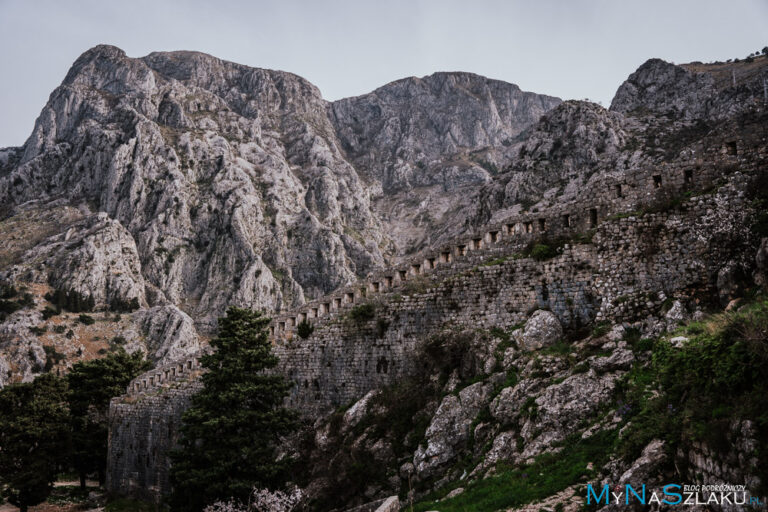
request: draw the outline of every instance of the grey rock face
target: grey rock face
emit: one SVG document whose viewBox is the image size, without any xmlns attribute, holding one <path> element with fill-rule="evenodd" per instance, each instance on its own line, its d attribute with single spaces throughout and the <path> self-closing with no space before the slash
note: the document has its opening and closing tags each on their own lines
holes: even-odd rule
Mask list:
<svg viewBox="0 0 768 512">
<path fill-rule="evenodd" d="M 135 316 L 135 320 L 142 330 L 149 343 L 147 348 L 151 357 L 159 364 L 163 364 L 182 359 L 198 352 L 203 348 L 202 342 L 195 328 L 194 323 L 190 317 L 173 305 L 168 304 L 140 311 Z"/>
<path fill-rule="evenodd" d="M 651 111 L 657 114 L 667 114 L 673 117 L 689 118 L 704 117 L 708 98 L 715 93 L 715 81 L 711 75 L 703 73 L 692 73 L 683 68 L 659 59 L 650 59 L 628 78 L 619 88 L 611 103 L 611 110 L 627 114 L 641 110 Z"/>
<path fill-rule="evenodd" d="M 426 432 L 426 447 L 420 445 L 414 456 L 414 464 L 416 472 L 421 478 L 427 478 L 434 473 L 436 469 L 453 459 L 456 455 L 456 448 L 466 442 L 470 433 L 470 427 L 474 419 L 487 402 L 491 391 L 491 385 L 479 382 L 464 389 L 457 395 L 449 395 L 445 397 L 433 417 L 431 423 Z"/>
<path fill-rule="evenodd" d="M 23 258 L 24 262 L 14 266 L 4 272 L 0 272 L 0 277 L 8 281 L 47 282 L 56 288 L 76 291 L 83 295 L 92 297 L 97 304 L 109 305 L 117 301 L 128 302 L 135 298 L 140 305 L 145 304 L 145 285 L 138 253 L 133 237 L 120 223 L 102 213 L 97 215 L 92 215 L 72 225 L 63 233 L 51 237 L 28 251 Z"/>
<path fill-rule="evenodd" d="M 616 174 L 618 169 L 633 168 L 640 165 L 641 155 L 627 149 L 627 143 L 631 138 L 637 136 L 638 122 L 589 102 L 579 101 L 566 101 L 545 114 L 540 121 L 526 132 L 523 140 L 516 146 L 517 156 L 492 182 L 482 188 L 472 200 L 472 211 L 469 215 L 473 222 L 496 222 L 526 209 L 543 208 L 576 200 L 584 189 L 596 186 L 593 182 L 601 173 Z"/>
<path fill-rule="evenodd" d="M 40 211 L 52 204 L 78 205 L 82 219 L 52 231 L 0 270 L 3 276 L 78 290 L 101 304 L 134 299 L 147 308 L 171 304 L 194 320 L 196 331 L 211 332 L 228 304 L 274 311 L 295 306 L 331 291 L 419 247 L 441 233 L 466 229 L 466 217 L 455 201 L 492 179 L 493 170 L 513 158 L 510 142 L 560 100 L 521 91 L 516 86 L 465 73 L 444 73 L 392 83 L 366 96 L 328 104 L 314 85 L 291 73 L 251 68 L 193 52 L 154 53 L 142 58 L 129 58 L 119 48 L 98 45 L 78 58 L 41 113 L 24 147 L 0 149 L 0 202 L 3 216 L 31 201 Z M 169 332 L 151 322 L 154 335 Z M 169 340 L 159 340 L 153 346 L 168 347 Z"/>
<path fill-rule="evenodd" d="M 543 114 L 559 104 L 560 99 L 522 91 L 515 85 L 468 73 L 436 73 L 422 78 L 406 78 L 386 85 L 367 95 L 335 101 L 330 108 L 332 118 L 344 147 L 357 167 L 369 176 L 380 181 L 383 192 L 432 185 L 456 187 L 456 180 L 448 179 L 446 173 L 459 172 L 459 184 L 485 183 L 490 171 L 464 154 L 467 150 L 496 148 L 502 155 L 524 129 L 536 123 Z M 456 165 L 447 165 L 453 160 Z"/>
<path fill-rule="evenodd" d="M 527 350 L 536 350 L 554 344 L 562 338 L 563 334 L 563 329 L 556 315 L 549 311 L 543 310 L 538 310 L 531 316 L 522 330 L 516 332 L 517 340 L 521 347 Z"/>
<path fill-rule="evenodd" d="M 620 375 L 613 373 L 598 375 L 592 370 L 587 373 L 572 375 L 562 382 L 548 387 L 535 400 L 538 412 L 536 417 L 528 420 L 521 429 L 520 434 L 526 442 L 521 456 L 524 460 L 547 450 L 554 443 L 563 439 L 577 424 L 581 420 L 589 417 L 611 397 Z"/>
<path fill-rule="evenodd" d="M 518 139 L 523 131 L 537 122 L 542 115 L 559 104 L 560 99 L 522 91 L 515 85 L 468 73 L 438 73 L 422 78 L 408 78 L 388 84 L 367 95 L 336 101 L 328 109 L 344 150 L 360 173 L 374 183 L 374 206 L 384 222 L 393 228 L 389 231 L 400 250 L 414 251 L 456 233 L 466 222 L 467 212 L 471 210 L 473 193 L 481 186 L 487 184 L 517 156 Z"/>
<path fill-rule="evenodd" d="M 664 450 L 664 442 L 655 438 L 643 450 L 639 458 L 632 463 L 631 467 L 626 470 L 621 476 L 619 480 L 619 484 L 635 484 L 647 482 L 657 475 L 659 466 L 666 460 L 666 454 Z"/>
<path fill-rule="evenodd" d="M 12 204 L 61 196 L 87 204 L 123 225 L 134 239 L 144 279 L 172 303 L 182 305 L 203 329 L 215 328 L 214 320 L 228 304 L 273 309 L 303 303 L 304 296 L 325 293 L 383 263 L 384 237 L 368 203 L 369 193 L 351 166 L 342 158 L 317 88 L 300 78 L 287 73 L 252 69 L 194 53 L 153 54 L 143 59 L 129 59 L 117 48 L 99 46 L 85 53 L 76 63 L 44 109 L 17 165 L 0 179 L 0 198 Z"/>
</svg>

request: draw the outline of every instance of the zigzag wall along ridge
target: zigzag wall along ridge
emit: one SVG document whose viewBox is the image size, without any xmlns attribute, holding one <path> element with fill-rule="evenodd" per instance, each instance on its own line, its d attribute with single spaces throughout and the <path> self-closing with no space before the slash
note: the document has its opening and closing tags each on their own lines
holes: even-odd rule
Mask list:
<svg viewBox="0 0 768 512">
<path fill-rule="evenodd" d="M 636 212 L 642 208 L 672 202 L 686 194 L 690 195 L 711 189 L 724 172 L 739 170 L 748 173 L 756 171 L 743 164 L 760 160 L 762 156 L 745 143 L 723 139 L 720 144 L 701 149 L 699 158 L 677 165 L 648 169 L 629 175 L 605 176 L 583 195 L 581 201 L 560 204 L 541 212 L 527 212 L 490 225 L 436 251 L 427 252 L 392 268 L 378 271 L 364 280 L 344 287 L 324 297 L 309 302 L 293 310 L 274 315 L 270 327 L 271 338 L 278 347 L 296 342 L 296 326 L 303 321 L 309 321 L 317 332 L 337 322 L 355 305 L 375 300 L 381 302 L 403 293 L 409 285 L 427 287 L 429 281 L 460 273 L 489 260 L 517 256 L 520 249 L 533 242 L 547 238 L 566 238 L 590 231 L 599 232 L 598 227 L 604 228 L 607 220 L 611 225 L 627 223 L 626 218 L 610 218 L 628 212 Z M 128 387 L 127 395 L 135 395 L 154 391 L 170 382 L 188 380 L 189 375 L 177 362 L 154 369 L 136 378 Z M 599 320 L 614 312 L 608 304 L 591 313 Z M 181 366 L 197 368 L 197 354 L 183 360 Z M 554 310 L 567 325 L 571 321 L 561 307 Z M 586 277 L 580 287 L 592 286 L 592 280 Z M 565 261 L 573 250 L 566 245 Z M 311 343 L 315 335 L 300 343 Z M 648 289 L 638 295 L 654 292 Z M 285 347 L 286 354 L 293 347 Z M 582 313 L 582 320 L 588 320 Z"/>
<path fill-rule="evenodd" d="M 712 212 L 743 209 L 749 180 L 765 169 L 768 153 L 759 126 L 751 140 L 710 139 L 709 147 L 696 150 L 701 158 L 657 169 L 648 169 L 629 175 L 606 176 L 578 202 L 558 205 L 545 211 L 522 214 L 470 236 L 443 250 L 423 255 L 409 263 L 379 273 L 293 311 L 276 315 L 273 322 L 275 350 L 280 359 L 279 371 L 296 383 L 286 403 L 310 418 L 357 399 L 370 390 L 388 385 L 417 372 L 418 344 L 433 333 L 446 330 L 506 328 L 525 320 L 533 309 L 548 308 L 567 326 L 609 318 L 614 322 L 631 321 L 656 313 L 666 297 L 711 290 L 719 269 L 727 262 L 729 248 L 708 236 L 705 219 Z M 183 361 L 184 369 L 177 363 L 154 369 L 131 382 L 126 396 L 114 399 L 110 408 L 109 490 L 159 499 L 168 489 L 168 450 L 176 441 L 181 415 L 192 394 L 200 387 L 194 356 Z M 593 232 L 591 243 L 565 245 L 560 255 L 542 262 L 518 257 L 520 248 L 543 237 L 569 237 L 586 231 Z M 314 331 L 306 340 L 294 335 L 296 324 L 306 317 L 314 324 Z M 357 319 L 348 314 L 353 305 L 370 302 L 373 317 Z M 341 307 L 325 311 L 322 305 L 336 303 Z M 649 212 L 618 215 L 648 207 Z"/>
</svg>

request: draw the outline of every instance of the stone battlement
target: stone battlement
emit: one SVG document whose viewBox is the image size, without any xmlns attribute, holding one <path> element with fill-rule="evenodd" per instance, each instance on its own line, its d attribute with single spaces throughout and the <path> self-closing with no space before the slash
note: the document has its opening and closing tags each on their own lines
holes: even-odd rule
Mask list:
<svg viewBox="0 0 768 512">
<path fill-rule="evenodd" d="M 168 387 L 175 383 L 189 381 L 199 376 L 202 370 L 199 359 L 203 355 L 210 352 L 210 349 L 198 352 L 183 359 L 178 360 L 168 364 L 157 367 L 145 373 L 138 376 L 129 383 L 126 394 L 128 396 L 138 396 L 144 394 L 155 392 L 159 389 Z"/>
<path fill-rule="evenodd" d="M 299 323 L 305 321 L 320 325 L 379 294 L 401 291 L 408 281 L 439 271 L 458 272 L 496 256 L 503 257 L 516 252 L 533 242 L 546 239 L 571 238 L 594 230 L 603 222 L 613 216 L 626 215 L 646 208 L 659 209 L 685 196 L 690 196 L 711 189 L 724 174 L 738 170 L 745 172 L 755 171 L 744 163 L 760 160 L 765 150 L 759 147 L 745 146 L 743 142 L 722 138 L 719 144 L 703 147 L 682 164 L 672 164 L 631 173 L 618 172 L 614 175 L 606 175 L 597 180 L 593 187 L 582 194 L 579 200 L 558 204 L 539 212 L 525 212 L 491 224 L 437 250 L 428 250 L 392 268 L 376 271 L 365 279 L 343 287 L 321 298 L 312 300 L 296 309 L 275 313 L 271 326 L 271 335 L 277 344 L 292 339 Z"/>
</svg>

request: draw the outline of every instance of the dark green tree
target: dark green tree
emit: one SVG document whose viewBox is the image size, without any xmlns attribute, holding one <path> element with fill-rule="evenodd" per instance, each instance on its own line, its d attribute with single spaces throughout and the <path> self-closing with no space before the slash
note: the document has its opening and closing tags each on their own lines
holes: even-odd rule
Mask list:
<svg viewBox="0 0 768 512">
<path fill-rule="evenodd" d="M 252 487 L 275 489 L 285 485 L 290 459 L 276 460 L 276 450 L 281 438 L 297 428 L 297 414 L 281 405 L 291 386 L 283 376 L 265 371 L 275 367 L 278 361 L 272 350 L 267 334 L 268 318 L 249 310 L 231 307 L 219 322 L 219 335 L 211 341 L 215 353 L 201 357 L 201 365 L 208 370 L 202 377 L 203 388 L 192 397 L 192 406 L 184 413 L 179 448 L 172 453 L 171 480 L 173 490 L 170 502 L 174 510 L 196 512 L 217 500 L 236 499 L 246 503 Z"/>
<path fill-rule="evenodd" d="M 0 390 L 0 488 L 4 497 L 23 512 L 46 499 L 52 490 L 59 465 L 65 460 L 69 446 L 69 413 L 66 401 L 66 381 L 49 374 L 38 376 L 32 383 L 11 384 Z"/>
<path fill-rule="evenodd" d="M 79 474 L 81 488 L 85 488 L 87 474 L 96 472 L 101 486 L 105 481 L 108 435 L 108 411 L 111 398 L 123 394 L 131 380 L 151 367 L 150 363 L 143 359 L 143 355 L 140 351 L 130 355 L 121 347 L 118 351 L 104 358 L 81 362 L 74 365 L 67 377 L 69 392 L 67 397 L 71 413 L 72 437 L 72 446 L 71 463 Z"/>
</svg>

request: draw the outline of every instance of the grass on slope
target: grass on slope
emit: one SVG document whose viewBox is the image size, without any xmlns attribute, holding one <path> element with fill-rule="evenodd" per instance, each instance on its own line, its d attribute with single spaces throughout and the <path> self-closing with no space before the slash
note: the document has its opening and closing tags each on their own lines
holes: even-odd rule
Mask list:
<svg viewBox="0 0 768 512">
<path fill-rule="evenodd" d="M 559 453 L 541 455 L 532 464 L 519 468 L 499 466 L 497 475 L 466 485 L 463 493 L 453 498 L 436 503 L 435 500 L 445 496 L 450 490 L 464 485 L 461 481 L 429 496 L 423 501 L 413 506 L 415 512 L 438 510 L 442 512 L 488 512 L 521 505 L 541 500 L 575 484 L 588 482 L 596 471 L 586 469 L 591 462 L 594 468 L 599 468 L 606 463 L 617 435 L 615 431 L 602 431 L 587 439 L 581 439 L 580 432 L 571 436 L 563 443 L 563 448 Z"/>
</svg>

